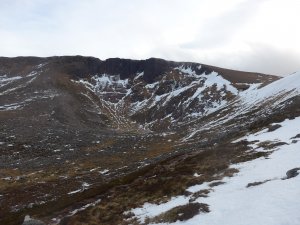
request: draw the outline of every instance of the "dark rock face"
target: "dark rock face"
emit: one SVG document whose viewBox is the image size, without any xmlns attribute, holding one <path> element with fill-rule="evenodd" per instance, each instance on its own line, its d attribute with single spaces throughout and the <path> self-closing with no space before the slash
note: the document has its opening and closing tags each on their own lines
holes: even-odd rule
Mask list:
<svg viewBox="0 0 300 225">
<path fill-rule="evenodd" d="M 86 57 L 76 56 L 74 57 L 58 57 L 50 58 L 50 61 L 52 61 L 54 67 L 59 68 L 63 71 L 81 78 L 92 74 L 101 74 L 120 75 L 120 79 L 124 80 L 128 78 L 133 78 L 136 73 L 140 72 L 144 72 L 144 80 L 148 83 L 152 83 L 156 77 L 164 73 L 170 69 L 170 67 L 178 64 L 174 62 L 170 62 L 160 59 L 152 58 L 145 60 L 136 60 L 115 58 L 111 58 L 104 61 L 90 57 Z"/>
<path fill-rule="evenodd" d="M 72 76 L 82 78 L 83 76 L 87 76 L 89 75 L 98 73 L 102 64 L 102 61 L 96 58 L 91 57 L 73 56 L 66 56 L 62 57 L 55 57 L 47 58 L 47 60 L 51 69 L 65 73 L 72 75 Z"/>
<path fill-rule="evenodd" d="M 145 81 L 149 83 L 153 82 L 156 77 L 165 73 L 171 66 L 175 66 L 177 64 L 173 62 L 168 62 L 164 60 L 152 58 L 144 61 L 143 61 L 141 66 L 145 68 L 144 69 Z"/>
<path fill-rule="evenodd" d="M 31 71 L 34 66 L 44 62 L 48 60 L 44 58 L 32 57 L 22 57 L 10 58 L 0 57 L 0 74 L 18 74 Z"/>
</svg>

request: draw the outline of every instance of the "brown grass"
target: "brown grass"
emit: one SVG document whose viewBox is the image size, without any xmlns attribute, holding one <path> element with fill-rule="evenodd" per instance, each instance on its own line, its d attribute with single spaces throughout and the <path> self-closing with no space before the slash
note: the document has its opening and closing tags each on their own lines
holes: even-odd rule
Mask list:
<svg viewBox="0 0 300 225">
<path fill-rule="evenodd" d="M 155 217 L 152 219 L 148 219 L 147 218 L 146 223 L 173 223 L 177 221 L 184 221 L 188 220 L 192 218 L 200 213 L 208 213 L 209 211 L 209 207 L 207 204 L 199 203 L 188 203 L 188 204 L 180 206 L 175 207 L 172 209 Z"/>
<path fill-rule="evenodd" d="M 158 204 L 169 200 L 172 196 L 183 195 L 191 196 L 191 205 L 183 207 L 175 208 L 166 213 L 156 218 L 149 218 L 148 222 L 162 220 L 167 221 L 171 221 L 183 219 L 194 215 L 190 215 L 183 213 L 186 208 L 195 207 L 194 213 L 199 206 L 193 205 L 194 201 L 200 197 L 206 197 L 210 190 L 206 190 L 192 194 L 185 191 L 190 185 L 200 184 L 203 182 L 213 182 L 211 186 L 222 185 L 221 179 L 226 176 L 233 176 L 238 170 L 227 167 L 233 162 L 241 162 L 267 155 L 264 153 L 247 152 L 247 147 L 239 144 L 230 144 L 198 153 L 197 153 L 179 155 L 152 166 L 140 173 L 140 176 L 133 175 L 131 179 L 124 181 L 123 185 L 117 186 L 111 189 L 101 197 L 101 202 L 96 206 L 79 213 L 71 218 L 68 218 L 66 224 L 101 224 L 105 225 L 116 224 L 122 225 L 135 224 L 139 224 L 132 214 L 124 213 L 133 208 L 140 207 L 146 202 Z M 192 176 L 195 172 L 203 174 L 199 177 Z M 182 217 L 178 216 L 178 212 Z"/>
</svg>

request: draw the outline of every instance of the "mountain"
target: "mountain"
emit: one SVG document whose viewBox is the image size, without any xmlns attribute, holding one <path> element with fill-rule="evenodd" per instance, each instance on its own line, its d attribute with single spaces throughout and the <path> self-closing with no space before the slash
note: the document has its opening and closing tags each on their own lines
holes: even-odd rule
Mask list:
<svg viewBox="0 0 300 225">
<path fill-rule="evenodd" d="M 250 186 L 258 186 L 255 182 L 272 186 L 262 190 L 276 192 L 271 183 L 280 181 L 273 178 L 290 169 L 297 173 L 297 163 L 291 160 L 298 155 L 294 150 L 297 146 L 298 130 L 290 131 L 300 115 L 300 72 L 282 78 L 270 75 L 230 70 L 197 63 L 168 61 L 161 59 L 134 60 L 114 58 L 102 61 L 96 58 L 77 56 L 43 58 L 34 57 L 0 58 L 0 158 L 0 203 L 4 206 L 0 213 L 0 219 L 7 224 L 18 224 L 27 213 L 51 223 L 70 224 L 139 224 L 175 222 L 181 220 L 193 224 L 205 217 L 206 224 L 217 218 L 216 211 L 223 207 L 221 199 L 218 204 L 209 200 L 235 189 L 236 195 L 228 196 L 239 199 L 241 182 L 248 182 Z M 253 167 L 263 168 L 264 162 L 256 162 L 269 157 L 269 176 L 258 176 L 245 173 Z M 287 157 L 280 171 L 274 170 L 281 157 Z M 289 155 L 281 156 L 286 148 L 293 148 Z M 230 186 L 232 179 L 236 179 L 236 186 Z M 242 173 L 240 181 L 234 177 Z M 228 210 L 228 218 L 234 212 Z M 207 197 L 207 202 L 200 198 Z M 252 189 L 247 187 L 245 193 Z M 229 220 L 227 224 L 235 224 Z"/>
</svg>

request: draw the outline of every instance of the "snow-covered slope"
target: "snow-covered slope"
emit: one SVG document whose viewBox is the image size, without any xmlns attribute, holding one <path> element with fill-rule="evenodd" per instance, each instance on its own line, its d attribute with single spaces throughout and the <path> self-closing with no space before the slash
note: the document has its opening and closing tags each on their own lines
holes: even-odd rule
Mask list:
<svg viewBox="0 0 300 225">
<path fill-rule="evenodd" d="M 231 99 L 238 94 L 238 90 L 231 83 L 216 72 L 212 72 L 208 74 L 202 73 L 198 74 L 189 67 L 182 65 L 171 70 L 167 73 L 162 75 L 158 80 L 150 84 L 145 83 L 143 79 L 143 72 L 137 74 L 131 79 L 120 80 L 120 76 L 103 74 L 94 76 L 89 79 L 81 79 L 74 82 L 87 88 L 87 90 L 98 96 L 100 102 L 105 102 L 106 106 L 116 113 L 118 117 L 117 112 L 122 112 L 122 116 L 127 116 L 138 120 L 138 122 L 147 121 L 142 125 L 148 128 L 154 127 L 157 123 L 167 123 L 169 127 L 173 123 L 209 114 L 215 111 L 226 104 Z"/>
<path fill-rule="evenodd" d="M 290 104 L 294 104 L 293 99 L 300 95 L 300 72 L 296 72 L 296 73 L 289 75 L 261 88 L 259 84 L 252 84 L 247 90 L 238 93 L 234 99 L 226 104 L 218 110 L 216 115 L 215 113 L 213 118 L 209 118 L 204 122 L 196 123 L 189 127 L 189 131 L 183 140 L 188 140 L 192 138 L 195 138 L 200 135 L 202 131 L 214 129 L 218 129 L 221 125 L 226 131 L 233 127 L 238 127 L 241 123 L 243 127 L 247 124 L 252 124 L 260 119 L 271 117 L 276 113 L 280 113 L 281 110 L 285 110 Z"/>
<path fill-rule="evenodd" d="M 256 144 L 252 146 L 254 151 L 269 151 L 271 155 L 253 160 L 237 164 L 232 164 L 231 168 L 240 170 L 234 177 L 224 177 L 220 185 L 211 187 L 209 182 L 189 187 L 187 191 L 194 193 L 201 191 L 209 191 L 208 197 L 200 197 L 192 201 L 204 204 L 208 204 L 210 211 L 209 213 L 201 213 L 186 221 L 179 221 L 172 223 L 154 223 L 156 224 L 197 225 L 201 224 L 206 225 L 238 225 L 242 224 L 247 225 L 283 225 L 293 225 L 300 224 L 300 217 L 298 212 L 300 208 L 300 204 L 299 200 L 300 194 L 300 176 L 297 175 L 300 170 L 300 116 L 292 120 L 286 120 L 281 123 L 273 124 L 281 127 L 274 131 L 264 130 L 256 133 L 247 135 L 237 141 L 246 139 Z M 192 196 L 179 196 L 173 198 L 169 201 L 160 205 L 146 203 L 142 208 L 131 209 L 132 211 L 139 220 L 139 221 L 144 222 L 146 218 L 150 219 L 165 213 L 175 207 L 189 204 Z M 262 147 L 265 142 L 278 143 L 283 142 L 283 144 L 272 148 L 266 148 Z"/>
<path fill-rule="evenodd" d="M 269 100 L 271 98 L 280 98 L 277 100 L 277 104 L 279 104 L 283 101 L 294 96 L 299 95 L 300 91 L 300 72 L 296 72 L 294 73 L 274 82 L 264 87 L 259 89 L 251 90 L 241 93 L 241 97 L 242 101 L 250 105 L 257 104 L 261 103 L 260 102 Z"/>
</svg>

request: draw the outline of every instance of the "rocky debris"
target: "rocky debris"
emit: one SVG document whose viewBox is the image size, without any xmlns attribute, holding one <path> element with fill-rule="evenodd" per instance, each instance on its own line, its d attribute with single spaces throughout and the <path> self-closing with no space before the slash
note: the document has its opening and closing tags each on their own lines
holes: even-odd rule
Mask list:
<svg viewBox="0 0 300 225">
<path fill-rule="evenodd" d="M 288 179 L 293 178 L 299 175 L 298 169 L 299 171 L 300 169 L 300 167 L 296 168 L 290 170 L 286 172 L 286 178 L 284 179 Z"/>
<path fill-rule="evenodd" d="M 274 125 L 269 126 L 268 132 L 271 132 L 276 130 L 282 126 L 280 124 L 276 124 Z"/>
<path fill-rule="evenodd" d="M 251 187 L 260 185 L 270 181 L 272 180 L 267 179 L 269 180 L 259 181 L 261 182 L 256 182 L 248 183 L 246 187 L 248 188 Z"/>
<path fill-rule="evenodd" d="M 196 192 L 192 194 L 190 194 L 191 196 L 189 200 L 189 202 L 193 202 L 197 200 L 197 199 L 203 197 L 201 198 L 205 198 L 209 196 L 208 195 L 210 191 L 209 189 L 203 189 L 205 190 L 201 190 Z"/>
<path fill-rule="evenodd" d="M 29 215 L 26 215 L 24 221 L 22 225 L 46 225 L 45 223 L 39 220 L 31 218 Z"/>
<path fill-rule="evenodd" d="M 291 139 L 295 139 L 300 138 L 300 134 L 297 134 L 297 135 L 291 138 Z"/>
<path fill-rule="evenodd" d="M 215 182 L 214 182 L 210 184 L 209 183 L 209 187 L 213 187 L 218 186 L 226 183 L 221 181 L 217 181 Z"/>
</svg>

